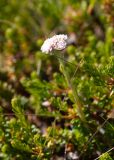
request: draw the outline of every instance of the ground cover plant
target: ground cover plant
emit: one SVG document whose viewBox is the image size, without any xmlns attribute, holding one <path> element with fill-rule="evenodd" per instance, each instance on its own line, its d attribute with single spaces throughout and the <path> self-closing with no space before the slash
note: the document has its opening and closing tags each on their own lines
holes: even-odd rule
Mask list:
<svg viewBox="0 0 114 160">
<path fill-rule="evenodd" d="M 96 160 L 114 160 L 114 71 L 114 1 L 112 0 L 61 0 L 0 0 L 0 88 L 0 160 Z M 46 39 L 61 34 L 67 35 L 67 46 L 62 50 L 56 48 L 53 52 L 46 54 L 41 52 L 41 47 Z"/>
</svg>

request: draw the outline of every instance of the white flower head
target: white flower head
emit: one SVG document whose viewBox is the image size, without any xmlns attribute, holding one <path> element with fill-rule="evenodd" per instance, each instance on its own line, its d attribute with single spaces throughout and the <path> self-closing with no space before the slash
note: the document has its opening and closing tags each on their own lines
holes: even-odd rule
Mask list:
<svg viewBox="0 0 114 160">
<path fill-rule="evenodd" d="M 56 35 L 50 38 L 46 39 L 41 47 L 41 50 L 42 52 L 47 54 L 52 52 L 54 50 L 62 50 L 66 48 L 67 42 L 67 37 L 68 39 L 67 35 L 61 34 L 60 35 Z"/>
</svg>

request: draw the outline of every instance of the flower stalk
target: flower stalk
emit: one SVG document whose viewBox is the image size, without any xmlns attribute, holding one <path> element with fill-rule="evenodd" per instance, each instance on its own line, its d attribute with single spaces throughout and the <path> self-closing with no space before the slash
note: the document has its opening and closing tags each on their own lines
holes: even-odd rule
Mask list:
<svg viewBox="0 0 114 160">
<path fill-rule="evenodd" d="M 78 115 L 83 122 L 86 122 L 85 116 L 82 109 L 82 104 L 80 100 L 76 89 L 75 88 L 74 84 L 71 78 L 71 81 L 70 78 L 69 74 L 65 68 L 65 65 L 62 59 L 59 59 L 60 67 L 62 72 L 64 76 L 68 86 L 70 87 L 68 88 L 71 88 L 74 100 L 75 104 L 76 104 L 76 108 Z"/>
<path fill-rule="evenodd" d="M 41 48 L 41 50 L 42 52 L 48 54 L 57 56 L 56 55 L 56 53 L 52 54 L 54 53 L 51 51 L 58 50 L 62 50 L 66 48 L 67 42 L 67 37 L 68 39 L 67 35 L 61 34 L 60 35 L 56 35 L 52 37 L 47 39 L 48 40 L 45 40 Z M 73 95 L 75 103 L 77 107 L 76 108 L 78 114 L 81 120 L 84 122 L 86 121 L 85 118 L 85 116 L 82 109 L 82 104 L 80 100 L 76 89 L 75 88 L 74 84 L 73 83 L 73 79 L 70 79 L 70 78 L 69 74 L 65 68 L 64 61 L 60 58 L 59 57 L 60 67 L 62 72 L 64 76 L 68 86 L 71 88 Z"/>
</svg>

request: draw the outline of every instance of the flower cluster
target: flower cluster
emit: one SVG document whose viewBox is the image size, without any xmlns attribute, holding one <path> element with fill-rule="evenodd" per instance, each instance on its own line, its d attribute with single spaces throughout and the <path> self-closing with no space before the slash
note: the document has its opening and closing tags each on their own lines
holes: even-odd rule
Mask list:
<svg viewBox="0 0 114 160">
<path fill-rule="evenodd" d="M 67 35 L 61 34 L 60 35 L 56 35 L 52 37 L 47 39 L 48 40 L 45 40 L 41 48 L 41 51 L 47 54 L 52 52 L 54 50 L 61 50 L 65 49 L 65 48 L 67 44 Z"/>
</svg>

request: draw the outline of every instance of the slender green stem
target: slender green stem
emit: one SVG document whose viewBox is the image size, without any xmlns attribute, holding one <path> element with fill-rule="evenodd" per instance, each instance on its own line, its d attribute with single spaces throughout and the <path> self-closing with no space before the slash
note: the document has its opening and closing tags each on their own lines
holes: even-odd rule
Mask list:
<svg viewBox="0 0 114 160">
<path fill-rule="evenodd" d="M 74 100 L 77 106 L 77 108 L 76 106 L 77 112 L 81 120 L 84 122 L 86 121 L 85 118 L 85 116 L 82 109 L 82 104 L 80 100 L 76 89 L 75 88 L 74 83 L 73 85 L 73 81 L 70 80 L 70 77 L 66 69 L 65 70 L 65 66 L 64 63 L 62 59 L 59 59 L 61 69 L 64 76 L 66 80 L 67 84 L 71 89 L 73 94 Z"/>
</svg>

